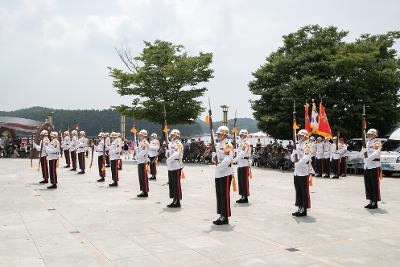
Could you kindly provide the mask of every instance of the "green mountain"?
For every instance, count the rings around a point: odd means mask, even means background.
[[[75,110],[53,109],[41,107],[32,107],[8,112],[4,111],[0,111],[0,116],[20,117],[30,119],[41,121],[45,121],[49,113],[53,111],[53,120],[56,129],[60,129],[64,130],[68,129],[72,130],[78,125],[80,129],[85,130],[88,136],[96,136],[101,130],[110,132],[113,130],[119,131],[120,127],[120,117],[119,113],[111,109],[99,110],[92,109],[80,110]],[[201,120],[197,120],[196,122],[190,125],[169,125],[169,129],[178,128],[184,137],[203,135],[203,133],[208,133],[210,128]],[[134,121],[130,118],[126,118],[126,137],[130,139],[134,137],[130,132],[131,127],[135,124],[137,129],[147,129],[149,133],[154,132],[161,134],[161,125],[146,121],[138,120]],[[257,123],[254,119],[244,118],[238,118],[238,125],[239,129],[246,128],[251,132],[258,131]],[[231,129],[233,124],[233,120],[229,120],[228,125]],[[218,121],[214,123],[216,128],[223,123]]]

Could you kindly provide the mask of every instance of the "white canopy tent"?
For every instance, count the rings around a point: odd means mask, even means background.
[[[269,142],[274,141],[274,138],[273,138],[266,133],[265,133],[261,131],[254,133],[250,133],[248,138],[250,143],[250,144],[255,145],[258,141],[259,138],[262,144],[263,145],[267,145]]]

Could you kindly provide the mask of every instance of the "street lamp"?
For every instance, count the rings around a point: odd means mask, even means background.
[[[223,109],[223,122],[222,122],[224,126],[227,126],[228,124],[228,112],[229,106],[225,105],[221,105],[223,106],[219,106]]]

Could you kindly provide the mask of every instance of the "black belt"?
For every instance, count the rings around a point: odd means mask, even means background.
[[[372,161],[380,161],[380,158],[375,158],[377,159],[373,159]]]
[[[248,160],[250,158],[248,157],[244,157],[244,159]]]

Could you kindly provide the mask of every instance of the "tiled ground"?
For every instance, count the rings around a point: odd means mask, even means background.
[[[82,177],[63,168],[59,168],[59,188],[53,192],[38,184],[40,176],[35,167],[31,169],[27,160],[9,160],[1,159],[0,167],[0,266],[221,266],[400,266],[400,178],[385,178],[382,184],[382,202],[379,210],[370,211],[363,208],[365,202],[362,176],[353,176],[338,180],[317,179],[312,190],[312,207],[307,218],[293,218],[290,213],[294,210],[293,204],[294,192],[292,174],[254,168],[250,189],[252,194],[248,205],[242,206],[232,203],[231,225],[215,227],[211,221],[216,218],[213,166],[187,165],[185,169],[188,178],[182,182],[183,190],[183,207],[178,210],[170,210],[165,207],[169,202],[166,181],[166,169],[164,165],[159,166],[158,180],[150,183],[150,195],[148,199],[136,199],[138,188],[136,165],[132,163],[124,164],[119,188],[109,188],[106,183],[96,183],[97,173],[95,168]],[[238,193],[232,193],[233,203]],[[293,253],[287,250],[294,247]]]

